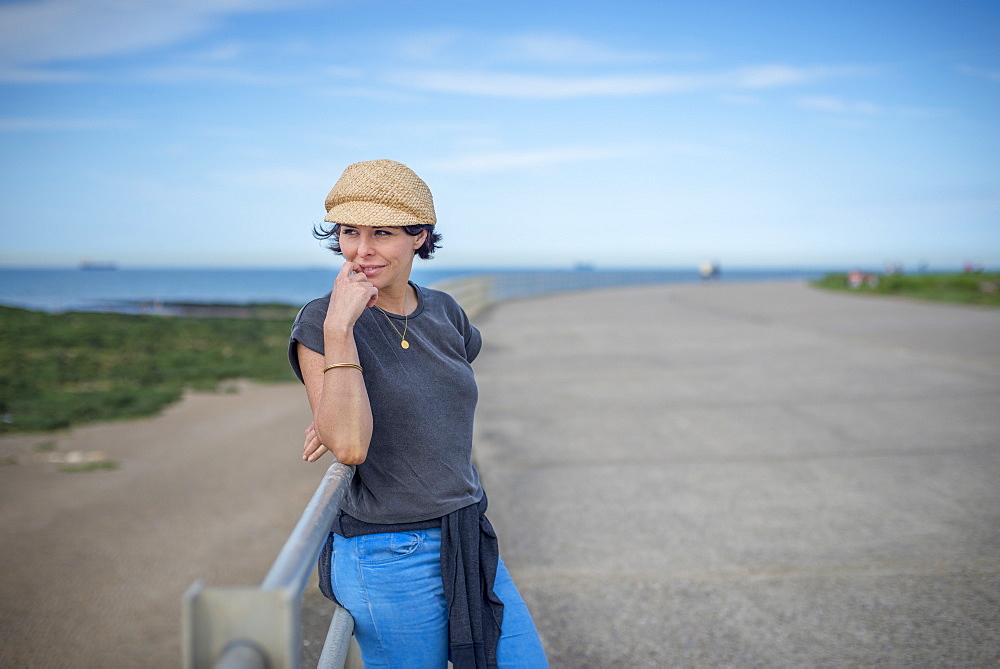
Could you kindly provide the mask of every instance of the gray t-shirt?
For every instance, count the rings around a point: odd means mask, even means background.
[[[449,294],[411,284],[417,291],[419,306],[405,321],[408,350],[400,346],[405,317],[370,308],[364,311],[353,329],[373,417],[373,433],[366,461],[357,467],[341,511],[367,523],[408,523],[440,517],[479,501],[483,493],[477,472],[471,462],[474,415],[478,392],[471,364],[482,347],[481,335]],[[301,381],[302,377],[296,350],[297,341],[322,355],[324,348],[323,325],[330,298],[330,293],[303,306],[292,327],[288,360]]]

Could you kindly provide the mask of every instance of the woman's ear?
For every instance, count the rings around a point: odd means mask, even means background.
[[[413,248],[415,252],[418,249],[423,245],[429,234],[427,230],[423,230],[418,235],[413,238],[414,241]]]

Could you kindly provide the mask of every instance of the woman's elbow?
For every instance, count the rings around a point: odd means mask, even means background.
[[[318,438],[327,450],[341,463],[347,465],[355,465],[363,463],[366,459],[370,441],[370,436],[363,431],[328,429],[324,430],[317,423],[316,428]]]
[[[346,465],[355,465],[363,463],[366,460],[368,448],[368,444],[360,439],[332,439],[328,442],[324,441],[328,449],[339,462]]]
[[[345,465],[357,465],[361,464],[365,461],[367,454],[367,449],[357,445],[351,446],[345,445],[333,448],[332,452],[337,461]]]

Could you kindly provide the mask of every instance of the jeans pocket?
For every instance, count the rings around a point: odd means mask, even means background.
[[[405,532],[393,532],[359,536],[358,558],[361,563],[371,565],[388,563],[402,559],[416,551],[420,544],[420,534],[414,530]]]

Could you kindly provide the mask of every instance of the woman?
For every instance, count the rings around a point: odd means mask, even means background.
[[[366,666],[407,667],[444,667],[450,658],[456,667],[546,667],[545,655],[529,613],[498,554],[496,537],[484,514],[487,500],[471,461],[472,431],[477,389],[471,366],[481,347],[481,335],[448,294],[409,282],[414,256],[429,258],[440,242],[431,193],[424,182],[406,166],[388,159],[349,165],[326,199],[328,227],[314,231],[345,259],[331,293],[304,306],[293,325],[289,354],[294,371],[305,384],[314,419],[306,433],[303,458],[313,463],[327,452],[356,470],[320,564],[321,588],[353,614],[356,636]]]

